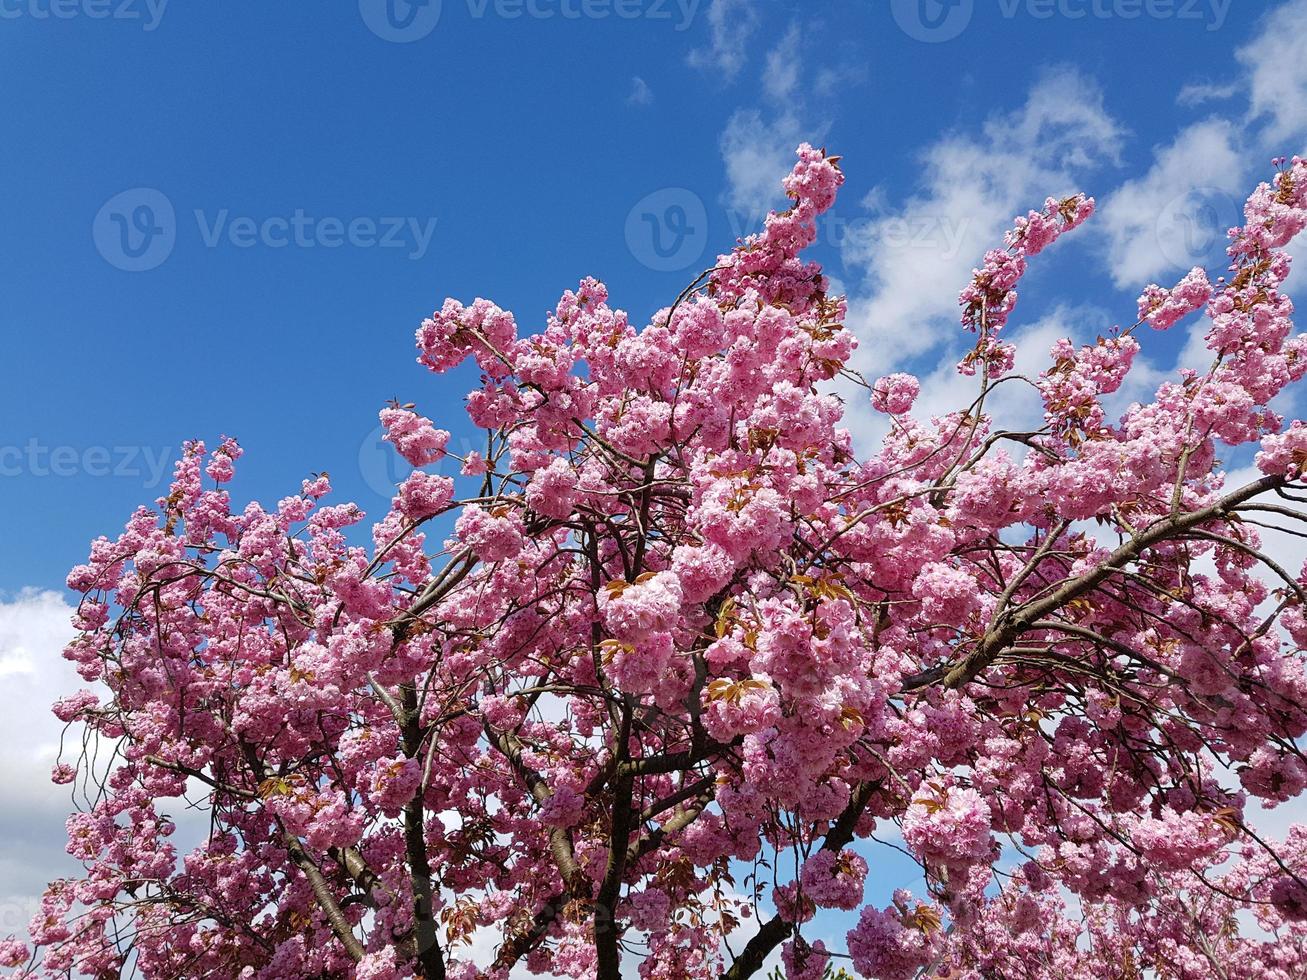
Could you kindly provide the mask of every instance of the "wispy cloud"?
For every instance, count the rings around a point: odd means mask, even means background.
[[[1185,85],[1176,97],[1177,104],[1189,107],[1196,106],[1215,101],[1222,101],[1232,98],[1240,92],[1241,88],[1238,83],[1230,83],[1222,84],[1206,82],[1196,82]]]
[[[800,58],[801,35],[797,24],[792,24],[782,39],[768,52],[763,78],[764,88],[769,97],[779,101],[790,99],[795,93],[799,78],[801,65]]]
[[[1254,182],[1267,177],[1264,157],[1295,152],[1307,143],[1307,58],[1307,0],[1288,0],[1265,15],[1252,39],[1236,51],[1231,69],[1240,73],[1226,82],[1201,81],[1182,87],[1176,101],[1189,106],[1240,99],[1205,120],[1187,127],[1155,150],[1153,165],[1143,176],[1129,180],[1105,196],[1095,225],[1106,238],[1106,258],[1114,281],[1120,288],[1135,289],[1153,280],[1173,279],[1195,265],[1218,264],[1227,228],[1241,221],[1242,197]]]
[[[759,26],[759,17],[754,5],[755,0],[714,0],[707,14],[709,37],[708,45],[691,50],[687,60],[691,66],[719,75],[726,82],[736,78],[747,60],[747,48],[750,39]]]
[[[779,181],[793,165],[794,149],[800,142],[820,138],[791,111],[769,116],[758,109],[740,109],[732,115],[721,137],[721,149],[727,177],[726,201],[734,212],[751,222],[758,222],[783,194]]]
[[[649,106],[654,100],[653,90],[641,76],[633,76],[631,90],[626,99],[626,104],[634,106]]]
[[[805,97],[803,49],[804,36],[798,24],[793,24],[775,42],[767,53],[760,79],[763,97],[760,105],[739,108],[732,114],[721,136],[720,143],[727,181],[725,200],[731,212],[736,234],[746,234],[757,229],[768,211],[784,199],[780,181],[793,165],[795,148],[800,142],[821,143],[830,127]]]

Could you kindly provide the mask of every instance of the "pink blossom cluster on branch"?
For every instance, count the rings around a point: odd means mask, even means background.
[[[88,757],[59,765],[56,781],[99,785],[68,825],[68,849],[86,871],[51,885],[26,939],[0,943],[0,960],[18,976],[505,979],[515,969],[580,978],[746,978],[778,951],[789,978],[806,980],[843,961],[867,977],[1297,977],[1307,970],[1307,827],[1278,840],[1256,832],[1249,811],[1291,802],[1307,788],[1304,570],[1280,566],[1261,547],[1267,528],[1303,525],[1307,426],[1286,423],[1270,403],[1307,371],[1307,344],[1293,333],[1284,247],[1307,223],[1307,161],[1292,159],[1249,198],[1224,280],[1195,269],[1173,288],[1146,289],[1135,325],[1084,347],[1060,340],[1035,385],[1046,413],[1036,432],[999,430],[984,410],[989,390],[1012,377],[1012,344],[998,339],[1030,261],[1092,214],[1092,199],[1053,200],[1019,220],[962,293],[963,323],[979,335],[962,369],[976,377],[975,400],[937,418],[912,415],[919,382],[899,373],[867,384],[847,367],[855,342],[818,266],[800,258],[844,178],[835,158],[804,144],[785,187],[792,201],[637,331],[594,279],[566,292],[540,332],[522,336],[512,315],[486,300],[448,301],[418,329],[419,361],[439,374],[473,358],[483,374],[466,407],[487,448],[462,458],[462,482],[428,470],[448,452],[449,434],[406,405],[381,411],[387,440],[417,468],[367,534],[359,507],[332,503],[321,476],[270,508],[231,501],[236,442],[188,444],[168,496],[134,514],[119,537],[99,539],[68,581],[82,596],[69,657],[92,688],[59,701],[57,716],[118,747],[107,772]],[[1141,323],[1163,330],[1204,310],[1211,368],[1185,372],[1115,419],[1103,404],[1131,372]],[[926,876],[923,892],[867,905],[881,835],[896,827]],[[856,459],[832,380],[858,381],[892,428],[870,458]],[[208,837],[185,853],[171,841],[187,795],[209,811]],[[1219,460],[1241,446],[1257,454],[1259,478],[1233,486]],[[825,909],[856,911],[856,924],[838,944],[821,924]]]

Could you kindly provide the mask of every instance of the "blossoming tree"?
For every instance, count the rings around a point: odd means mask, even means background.
[[[388,440],[415,467],[367,538],[357,506],[327,503],[328,479],[316,477],[274,507],[234,506],[227,489],[240,448],[190,443],[167,497],[134,515],[118,538],[100,538],[68,584],[83,595],[68,656],[97,688],[61,699],[55,711],[102,750],[56,768],[55,781],[89,787],[89,805],[68,821],[68,849],[86,873],[51,884],[27,938],[0,945],[17,976],[343,978],[752,977],[778,952],[791,980],[813,980],[838,965],[870,977],[1289,977],[1307,974],[1307,826],[1279,838],[1257,832],[1250,812],[1293,801],[1307,786],[1306,576],[1262,550],[1266,527],[1303,531],[1307,424],[1285,424],[1271,402],[1307,372],[1307,341],[1291,335],[1285,244],[1307,224],[1307,160],[1280,161],[1230,235],[1228,278],[1193,271],[1172,289],[1148,288],[1133,325],[1085,347],[1061,340],[1038,377],[1017,377],[1003,331],[1029,260],[1091,215],[1093,200],[1072,196],[1021,218],[962,293],[963,322],[978,340],[960,367],[975,397],[940,418],[912,414],[919,383],[903,374],[865,383],[846,367],[855,342],[818,266],[800,258],[843,179],[837,159],[805,145],[785,186],[792,201],[637,331],[593,279],[564,294],[541,333],[520,337],[513,316],[488,301],[448,302],[417,330],[419,361],[438,374],[473,358],[483,379],[466,404],[486,449],[461,458],[462,484],[439,472],[450,435],[405,405],[381,411]],[[1204,310],[1211,367],[1170,379],[1115,421],[1103,406],[1129,373],[1143,327],[1161,330]],[[864,896],[878,857],[871,835],[896,829],[925,874],[920,895]],[[856,458],[832,381],[859,382],[891,430],[869,459]],[[1042,425],[1018,433],[992,425],[985,401],[999,384],[1033,384],[1046,407]],[[184,793],[208,809],[208,833],[186,854],[171,840]],[[1256,451],[1257,478],[1236,485],[1217,458],[1234,446]],[[844,942],[831,946],[828,909],[858,912]],[[427,536],[448,514],[449,540]]]

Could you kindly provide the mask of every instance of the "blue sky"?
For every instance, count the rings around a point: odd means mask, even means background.
[[[0,155],[8,191],[0,197],[0,315],[8,366],[0,397],[0,674],[30,706],[4,718],[0,776],[26,786],[0,818],[15,847],[0,855],[0,873],[18,897],[50,866],[52,834],[37,825],[62,809],[38,783],[55,730],[43,707],[66,682],[54,660],[67,611],[55,591],[96,534],[115,534],[133,508],[167,491],[160,481],[183,439],[235,434],[246,448],[235,495],[275,502],[312,471],[329,470],[340,495],[380,514],[394,470],[377,438],[376,410],[395,396],[466,438],[461,401],[470,378],[437,380],[414,364],[413,328],[447,296],[493,298],[532,330],[563,291],[588,274],[607,281],[613,302],[641,322],[762,217],[800,139],[842,153],[848,180],[815,251],[853,298],[849,323],[863,341],[857,365],[870,375],[912,368],[927,381],[923,405],[944,408],[955,391],[956,296],[969,270],[1017,212],[1074,189],[1097,195],[1102,209],[1092,225],[1038,260],[1014,322],[1037,359],[1059,335],[1089,336],[1131,316],[1142,284],[1175,282],[1192,264],[1220,257],[1220,233],[1275,155],[1302,151],[1307,125],[1307,0],[825,0],[501,0],[167,3],[162,0],[0,0]],[[1146,350],[1135,398],[1202,348],[1178,331]],[[850,404],[850,422],[865,445],[877,432],[865,406]]]
[[[1263,5],[1176,0],[1167,18],[1136,0],[979,0],[958,37],[929,44],[906,33],[917,6],[878,0],[712,4],[702,0],[444,0],[430,33],[404,44],[385,40],[386,2],[185,4],[140,0],[0,0],[0,151],[10,189],[0,202],[0,319],[10,353],[0,421],[0,589],[57,585],[94,535],[113,532],[136,503],[155,497],[157,464],[185,438],[236,434],[248,450],[238,490],[255,498],[277,498],[311,471],[329,469],[343,493],[375,508],[381,476],[359,474],[358,452],[386,398],[416,401],[443,424],[460,425],[462,385],[440,383],[413,364],[412,328],[447,295],[492,297],[530,327],[582,275],[604,278],[615,301],[642,322],[714,254],[757,223],[798,139],[814,139],[843,154],[849,179],[819,253],[853,292],[864,292],[868,268],[842,257],[873,202],[895,213],[942,162],[929,152],[945,132],[975,133],[991,115],[1020,109],[1052,66],[1074,65],[1123,131],[1117,147],[1071,175],[1099,198],[1152,165],[1154,147],[1215,110],[1241,115],[1248,99],[1176,105],[1184,86],[1236,84],[1243,70],[1232,54],[1257,34]],[[120,245],[121,225],[160,196],[173,206],[171,253],[151,271],[124,271]],[[703,207],[670,270],[653,249],[653,225],[626,219],[642,198],[665,221],[663,251],[676,244],[678,194],[681,187]],[[1113,316],[1129,315],[1135,290],[1113,294],[1102,267],[1049,295],[1049,302],[1095,302]],[[915,329],[952,343],[953,325],[908,313]],[[919,283],[951,307],[960,277]],[[1059,176],[1023,195],[1021,207],[1068,188]],[[955,268],[967,271],[989,238],[977,233]],[[1271,147],[1239,161],[1265,171]],[[311,222],[297,244],[289,225],[298,213]],[[429,26],[430,7],[416,9],[415,30]],[[924,234],[905,224],[905,242]]]

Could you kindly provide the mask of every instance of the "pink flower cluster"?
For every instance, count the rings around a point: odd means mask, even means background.
[[[869,906],[863,909],[857,926],[848,933],[847,941],[854,968],[864,975],[882,980],[912,980],[933,958],[940,944],[932,929],[929,916],[937,911],[921,905],[907,912],[913,898],[905,891],[896,891],[894,905],[884,910]]]
[[[402,408],[387,408],[380,411],[380,418],[386,434],[385,439],[393,444],[402,457],[414,466],[425,466],[439,461],[444,456],[449,437],[448,431],[435,429],[429,419]]]
[[[903,836],[908,845],[923,861],[963,869],[970,864],[990,861],[994,847],[991,835],[992,814],[988,803],[973,789],[954,786],[932,788],[913,798],[903,817]]]
[[[1192,312],[1205,306],[1213,294],[1213,289],[1203,268],[1194,268],[1173,289],[1165,289],[1155,284],[1146,287],[1138,302],[1138,318],[1158,330],[1166,330]]]
[[[895,373],[879,379],[872,388],[872,405],[876,410],[887,414],[898,415],[909,412],[920,392],[920,384],[914,376],[901,373]]]
[[[1077,195],[1064,200],[1048,199],[1042,212],[1030,211],[1026,217],[1015,219],[1013,230],[1006,235],[1006,249],[994,249],[985,254],[983,267],[973,270],[971,283],[960,293],[959,302],[963,308],[962,325],[987,335],[1000,331],[1013,311],[1018,298],[1015,288],[1027,269],[1027,258],[1036,255],[1063,235],[1079,226],[1093,214],[1095,201],[1082,195]]]
[[[868,872],[867,861],[859,855],[850,851],[836,852],[832,850],[822,849],[813,854],[804,864],[799,878],[804,894],[820,907],[850,910],[858,908],[862,899],[864,882]]]

